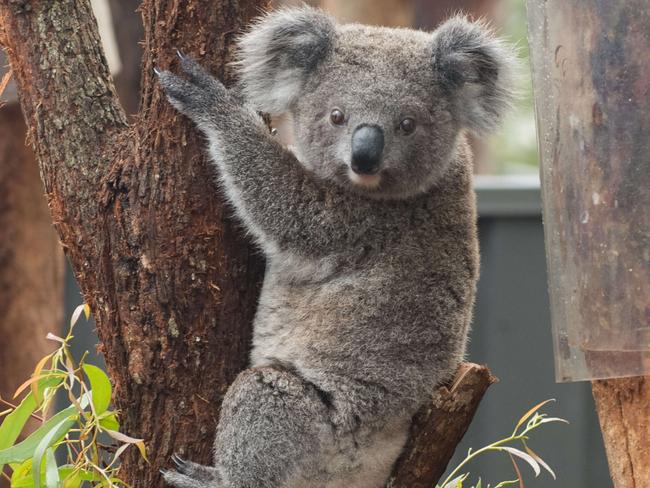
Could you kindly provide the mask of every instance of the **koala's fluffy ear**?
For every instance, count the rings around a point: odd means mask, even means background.
[[[307,75],[326,57],[332,46],[336,33],[335,21],[321,10],[307,7],[280,10],[267,14],[255,23],[249,31],[240,38],[238,45],[238,60],[236,64],[239,72],[241,87],[246,98],[256,109],[275,115],[286,111],[298,96]]]
[[[433,63],[436,74],[443,88],[453,100],[457,117],[464,127],[478,134],[484,134],[497,128],[504,114],[510,106],[514,97],[514,76],[516,56],[514,50],[498,39],[484,23],[470,21],[461,15],[444,22],[434,33]]]

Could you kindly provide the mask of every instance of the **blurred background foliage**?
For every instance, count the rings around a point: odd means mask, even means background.
[[[479,172],[494,174],[529,174],[538,172],[538,156],[537,152],[532,87],[527,36],[525,3],[521,0],[500,0],[499,13],[495,23],[500,29],[501,34],[509,41],[517,46],[520,59],[520,75],[518,81],[519,97],[514,110],[506,120],[501,131],[496,134],[488,141],[487,158]]]

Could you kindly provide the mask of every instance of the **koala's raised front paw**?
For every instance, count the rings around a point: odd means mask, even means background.
[[[167,484],[176,488],[220,488],[223,486],[218,471],[214,468],[187,461],[174,454],[171,459],[175,464],[178,471],[162,471],[163,476]]]
[[[186,79],[166,71],[154,70],[158,78],[160,84],[171,104],[182,113],[189,117],[198,124],[206,123],[219,114],[215,111],[228,100],[228,92],[222,83],[211,75],[192,58],[179,52],[182,70],[186,76]]]

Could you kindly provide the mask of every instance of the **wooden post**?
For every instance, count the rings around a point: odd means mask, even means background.
[[[638,488],[650,486],[650,378],[642,376],[650,373],[650,165],[650,61],[647,54],[650,50],[650,2],[646,0],[528,0],[529,32],[541,158],[545,225],[558,380],[594,379],[593,389],[615,488]]]

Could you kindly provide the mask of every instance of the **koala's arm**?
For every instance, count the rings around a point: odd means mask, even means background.
[[[326,250],[334,245],[339,245],[352,237],[343,229],[364,228],[363,222],[354,222],[355,216],[333,200],[338,192],[325,182],[320,183],[304,169],[295,156],[272,137],[260,116],[247,107],[218,81],[190,58],[183,56],[181,64],[187,78],[181,78],[168,72],[158,72],[160,83],[171,103],[181,112],[193,120],[207,137],[212,158],[219,169],[219,176],[229,199],[247,228],[267,252],[279,248],[295,248],[308,253],[312,250]]]

